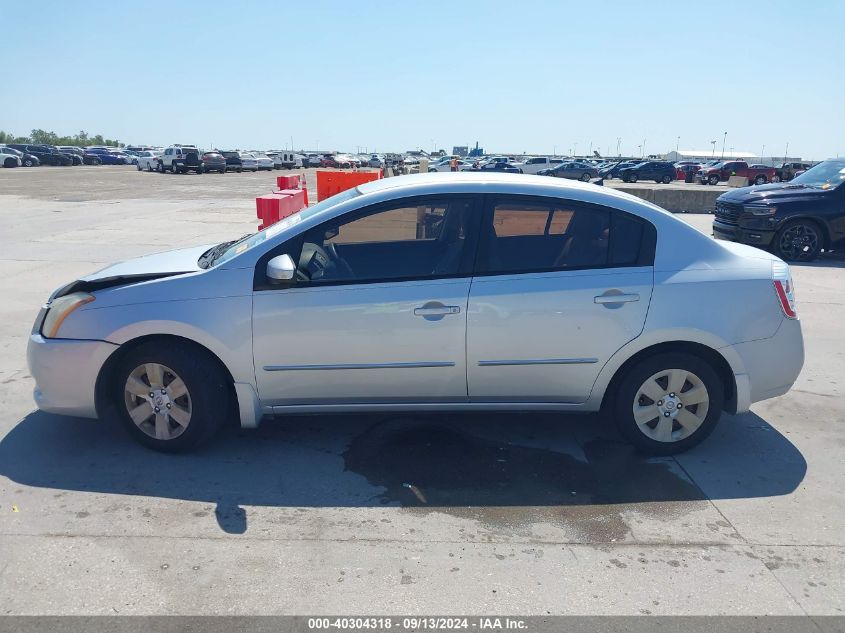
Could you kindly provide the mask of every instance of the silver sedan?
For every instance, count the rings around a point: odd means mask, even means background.
[[[29,340],[28,355],[37,406],[48,412],[118,420],[140,442],[157,450],[182,451],[210,438],[233,412],[244,427],[256,427],[263,416],[344,411],[542,410],[607,413],[625,437],[642,450],[657,454],[675,453],[697,444],[712,431],[722,412],[746,412],[753,402],[787,393],[803,367],[803,344],[788,266],[778,258],[751,247],[710,239],[656,206],[618,191],[556,179],[495,173],[420,174],[381,180],[346,191],[241,240],[156,254],[119,263],[57,289],[39,312]]]

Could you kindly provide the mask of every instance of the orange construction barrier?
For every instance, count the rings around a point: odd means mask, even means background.
[[[329,170],[317,170],[317,199],[321,201],[336,194],[362,184],[376,180],[380,178],[380,171],[351,171]]]
[[[261,221],[257,230],[262,230],[284,218],[294,214],[305,208],[305,192],[300,189],[291,190],[287,189],[256,197],[257,218]]]
[[[301,185],[300,174],[294,175],[283,175],[277,176],[277,185],[280,189],[284,190],[291,189],[300,189]]]

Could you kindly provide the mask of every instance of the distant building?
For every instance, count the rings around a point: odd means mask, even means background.
[[[469,151],[468,146],[454,146],[453,149],[452,154],[462,157],[466,157]]]
[[[686,160],[699,160],[704,161],[717,159],[734,160],[746,160],[749,162],[756,162],[757,155],[752,152],[734,150],[722,152],[717,148],[715,152],[712,148],[705,150],[690,150],[670,151],[665,156],[665,160],[675,162]]]

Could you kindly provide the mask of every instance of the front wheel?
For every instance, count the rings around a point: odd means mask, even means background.
[[[715,175],[712,175],[708,177],[708,183],[711,185],[717,185],[719,182],[719,177]]]
[[[699,357],[682,353],[667,353],[646,358],[629,370],[622,380],[616,394],[613,409],[615,422],[621,434],[642,452],[658,455],[671,455],[687,450],[704,440],[714,429],[720,417],[724,398],[724,387],[714,369]]]
[[[14,158],[10,157],[4,160],[4,167],[9,168],[16,167],[17,163]]]
[[[636,183],[638,180],[638,176],[635,174],[630,174],[628,177],[628,182],[631,183]]]
[[[814,260],[818,257],[823,245],[823,237],[817,224],[807,220],[799,220],[790,223],[783,227],[775,236],[774,243],[776,254],[783,259],[788,261],[807,262]]]
[[[119,363],[116,371],[113,397],[123,425],[136,441],[152,449],[165,452],[180,452],[190,449],[211,438],[224,422],[229,410],[228,386],[222,371],[216,362],[205,353],[186,345],[154,341],[142,345],[128,353]]]

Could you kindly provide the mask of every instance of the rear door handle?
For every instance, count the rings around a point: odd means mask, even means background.
[[[640,300],[639,294],[625,294],[621,293],[617,294],[611,294],[605,293],[605,294],[594,297],[594,302],[597,304],[617,304],[622,303],[635,302]]]

